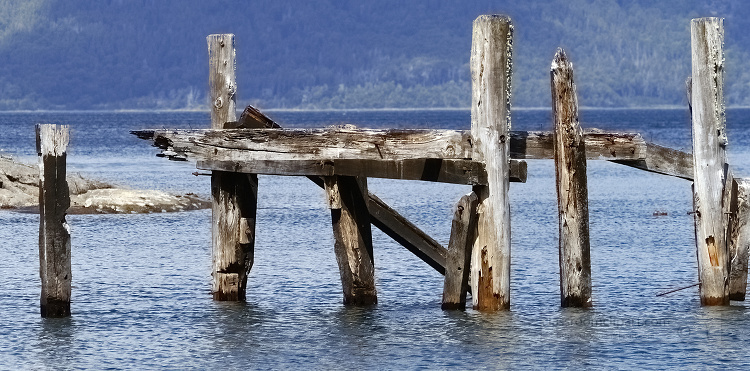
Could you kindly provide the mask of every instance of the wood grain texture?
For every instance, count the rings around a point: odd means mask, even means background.
[[[562,307],[588,307],[592,305],[591,294],[592,290],[589,227],[588,199],[586,165],[586,147],[582,131],[578,119],[578,106],[576,90],[573,75],[573,66],[562,49],[558,49],[550,70],[554,128],[556,185],[558,202],[560,291]]]
[[[272,156],[271,151],[284,150],[272,144],[265,148],[259,142],[255,142],[256,150],[246,151],[233,143],[226,146],[216,139],[224,135],[251,141],[257,137],[266,142],[271,133],[255,134],[250,130],[211,135],[213,144],[202,138],[210,132],[203,130],[140,130],[130,132],[142,139],[154,141],[155,145],[174,155],[181,157],[187,156],[200,162],[234,162],[247,169],[258,168],[259,172],[278,175],[301,175],[290,170],[290,174],[283,174],[286,168],[292,169],[306,162],[280,164],[278,171],[267,164],[277,164],[292,155]],[[587,160],[607,160],[648,171],[689,179],[693,177],[692,154],[646,142],[638,133],[603,132],[597,131],[584,132]],[[382,158],[374,145],[366,146],[359,145],[359,149],[349,148],[348,138],[356,132],[360,142],[378,143],[389,131],[349,129],[349,133],[338,136],[335,131],[320,129],[319,133],[325,132],[329,146],[339,158],[316,157],[306,152],[302,155],[311,158],[306,160],[296,157],[295,161],[323,161],[360,160],[356,151],[371,151],[367,156],[372,163],[383,161],[392,164],[374,166],[384,166],[390,169],[385,177],[399,179],[415,179],[422,175],[409,174],[401,177],[394,170],[408,169],[409,161],[428,161],[449,160],[444,157],[426,159],[419,156],[440,155],[441,148],[400,154],[400,160]],[[554,157],[553,133],[549,131],[510,131],[510,155],[512,159],[550,159]],[[443,178],[434,178],[424,180],[464,184],[485,184],[484,163],[475,159],[473,151],[468,159],[452,159],[456,161],[472,161],[481,164],[482,172],[471,171],[465,177],[451,173],[449,168],[437,174]],[[411,130],[415,132],[433,132],[445,137],[452,135],[468,135],[467,131],[454,131],[443,133],[439,130]],[[302,130],[298,138],[302,142],[309,134]],[[288,131],[288,142],[297,141],[292,138],[294,131]],[[315,172],[306,175],[319,175],[320,170],[310,170]],[[339,174],[359,177],[360,174]],[[367,138],[368,133],[378,135]],[[471,144],[462,140],[461,145]],[[249,164],[256,161],[259,165]],[[515,173],[511,172],[512,180]],[[260,153],[255,152],[260,148]]]
[[[462,197],[457,204],[454,210],[449,243],[446,260],[444,284],[441,308],[445,310],[464,310],[466,305],[466,296],[469,289],[469,280],[471,264],[471,252],[473,245],[477,218],[476,209],[478,202],[478,197],[473,192]]]
[[[212,174],[211,184],[212,202],[212,270],[213,280],[212,289],[214,300],[242,301],[246,299],[247,276],[254,262],[255,228],[258,183],[256,175],[217,171]],[[226,122],[236,121],[236,83],[234,34],[215,34],[207,37],[209,60],[209,85],[212,104],[211,111],[211,129],[223,129]]]
[[[65,317],[71,315],[70,306],[72,288],[71,253],[71,242],[70,229],[65,219],[70,203],[68,184],[66,180],[66,166],[67,148],[69,141],[69,126],[37,125],[37,146],[39,157],[40,180],[39,185],[40,224],[39,231],[39,250],[41,289],[40,308],[42,317]]]
[[[471,136],[474,141],[472,160],[484,162],[487,175],[487,186],[475,186],[474,191],[479,198],[477,232],[473,250],[471,280],[473,307],[478,310],[489,311],[506,310],[510,309],[510,276],[511,242],[508,168],[510,157],[510,105],[513,27],[509,17],[496,15],[482,15],[473,22],[472,48],[470,61],[472,81]]]
[[[729,222],[727,230],[728,247],[730,263],[729,280],[729,294],[730,300],[744,301],[746,296],[748,269],[748,258],[750,246],[750,179],[746,179],[734,178],[732,185],[731,198],[729,212]]]
[[[718,18],[703,18],[691,20],[692,75],[692,117],[694,164],[694,211],[701,305],[729,305],[728,277],[729,263],[726,242],[726,232],[727,218],[723,211],[722,202],[727,175],[726,147],[727,143],[724,108],[723,85],[724,64],[723,43],[723,20]]]
[[[336,209],[331,209],[332,223],[335,242],[334,249],[340,272],[345,305],[354,306],[365,306],[377,304],[377,293],[375,285],[372,237],[369,217],[366,179],[351,177],[337,176],[325,179],[326,188],[334,186],[338,191],[326,192],[331,196],[341,198],[332,202],[341,206]]]

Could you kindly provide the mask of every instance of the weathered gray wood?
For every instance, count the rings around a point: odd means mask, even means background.
[[[361,306],[377,304],[377,296],[374,275],[374,265],[372,239],[368,208],[366,179],[353,177],[337,176],[325,180],[326,188],[337,187],[337,192],[331,191],[327,192],[332,198],[337,196],[341,199],[331,202],[341,207],[331,209],[332,222],[335,241],[334,249],[340,272],[344,297],[344,305]]]
[[[280,160],[360,159],[385,160],[420,159],[426,158],[447,159],[464,159],[471,158],[471,138],[469,132],[453,130],[395,129],[382,130],[330,128],[332,129],[246,129],[159,131],[155,135],[168,139],[167,146],[177,152],[207,151],[213,159],[245,161]]]
[[[473,250],[471,280],[473,305],[475,309],[490,311],[510,309],[510,267],[511,251],[510,208],[508,195],[509,181],[510,140],[509,136],[510,124],[511,64],[513,26],[509,17],[496,15],[483,15],[474,20],[471,56],[472,95],[471,130],[474,143],[472,159],[476,161],[484,161],[488,180],[488,186],[475,186],[474,190],[479,199],[477,236]]]
[[[476,232],[476,222],[477,218],[476,209],[478,202],[477,195],[473,192],[462,197],[457,204],[454,213],[446,261],[444,285],[441,309],[446,310],[464,310],[466,305],[466,295],[469,288],[469,282],[471,255],[474,239],[473,233]]]
[[[379,198],[372,193],[368,193],[368,209],[371,223],[376,227],[414,254],[441,274],[445,275],[445,261],[448,250]],[[324,181],[322,177],[308,177],[319,186],[323,188],[325,187]]]
[[[211,182],[212,198],[213,202],[212,207],[213,283],[212,292],[215,300],[226,301],[244,301],[246,297],[247,276],[251,269],[254,262],[255,228],[257,201],[257,176],[252,174],[220,172],[214,172]]]
[[[731,195],[729,222],[727,230],[728,246],[730,262],[729,283],[729,294],[730,300],[734,300],[741,301],[745,300],[747,284],[748,268],[748,258],[750,246],[750,179],[744,179],[734,178]]]
[[[562,49],[558,49],[552,64],[550,73],[551,79],[552,107],[554,124],[556,185],[558,202],[559,222],[559,258],[561,307],[588,307],[592,306],[591,295],[592,288],[591,275],[589,226],[585,144],[578,118],[578,105],[572,65]]]
[[[246,297],[247,276],[253,264],[255,236],[255,223],[257,203],[257,176],[250,174],[238,174],[229,172],[215,171],[212,175],[211,183],[212,199],[212,271],[213,279],[212,292],[215,300],[244,301]],[[209,60],[209,82],[212,106],[211,113],[212,129],[223,129],[226,122],[236,121],[236,87],[234,34],[220,34],[207,36]]]
[[[627,133],[609,133],[596,131],[584,133],[588,159],[597,160],[609,160],[648,171],[689,179],[693,176],[691,154],[645,142],[639,134]],[[203,144],[203,138],[208,132],[199,130],[141,130],[130,132],[142,139],[155,140],[155,145],[176,155],[192,157],[202,162],[234,162],[250,167],[246,162],[258,162],[258,154],[251,152],[246,154],[244,150],[223,148],[216,144],[210,146]],[[550,159],[554,158],[552,132],[528,131],[512,131],[510,135],[510,154],[512,159]],[[470,173],[465,177],[457,176],[441,169],[440,178],[434,181],[467,184],[474,184],[478,174]],[[334,131],[328,130],[326,134],[330,140],[331,148],[346,148],[352,134],[341,135],[337,139]],[[378,137],[368,135],[375,133],[379,136],[387,135],[386,131],[368,130],[359,132],[360,142],[378,142]],[[283,172],[287,165],[281,164],[281,170],[273,170],[272,166],[256,165],[263,171],[278,175]],[[393,160],[396,164],[378,165],[397,170],[408,168],[397,164],[403,160]],[[253,140],[256,136],[269,137],[270,133],[260,135],[249,133],[243,133],[247,140]],[[390,171],[386,177],[400,179],[416,179],[415,175],[399,178]],[[416,153],[410,155],[412,159],[403,161],[425,161],[425,158],[417,158]],[[289,175],[301,175],[294,172],[294,166],[304,166],[304,161],[292,166]],[[369,147],[373,158],[377,150],[374,145]],[[306,175],[328,175],[313,169],[313,173]],[[378,152],[377,158],[366,161],[392,161],[380,159]],[[299,137],[301,141],[307,134],[303,129]],[[441,132],[438,130],[424,130],[420,132]],[[319,162],[322,156],[308,161]],[[481,174],[480,185],[487,175]],[[444,158],[436,158],[429,161],[448,160]],[[287,135],[295,135],[293,131],[287,131]],[[454,135],[468,132],[454,131]],[[460,145],[469,145],[470,143],[461,141]],[[470,149],[464,148],[456,152],[464,152]],[[340,174],[356,176],[361,174]],[[218,138],[220,134],[211,134]],[[348,154],[355,150],[346,150]],[[267,147],[268,152],[274,147]],[[281,161],[276,159],[267,161]]]
[[[726,232],[727,218],[722,209],[722,202],[727,172],[725,147],[727,143],[724,110],[723,83],[723,20],[718,18],[692,19],[691,26],[692,71],[692,114],[694,165],[694,212],[701,301],[701,305],[729,305],[728,279],[729,263],[726,242]]]
[[[486,173],[484,169],[484,164],[467,160],[455,160],[421,159],[390,161],[382,160],[346,160],[305,160],[279,161],[273,160],[246,162],[201,160],[197,162],[196,167],[202,170],[214,170],[272,175],[297,176],[331,176],[336,175],[409,180],[417,180],[470,185],[486,184]],[[512,160],[510,164],[510,172],[509,176],[511,182],[525,182],[527,177],[527,165],[525,161]]]
[[[37,147],[39,158],[40,179],[39,186],[40,225],[39,230],[39,256],[40,262],[41,296],[40,304],[42,317],[65,317],[71,315],[70,305],[71,299],[71,244],[70,229],[65,219],[66,213],[70,203],[68,184],[66,180],[66,153],[69,140],[69,126],[45,125],[37,125]]]
[[[645,143],[643,150],[640,151],[642,158],[635,160],[609,160],[609,161],[647,171],[676,177],[692,181],[694,175],[692,154],[650,143]],[[588,152],[588,144],[586,147]]]
[[[212,103],[211,108],[211,120],[213,129],[223,129],[225,122],[236,121],[236,94],[237,90],[236,79],[236,54],[233,34],[212,34],[207,37],[209,64],[209,82],[210,98]]]

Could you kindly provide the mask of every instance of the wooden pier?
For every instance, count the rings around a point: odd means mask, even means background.
[[[695,226],[701,301],[702,305],[726,305],[731,300],[744,300],[748,266],[750,181],[733,177],[725,156],[726,137],[723,97],[723,20],[714,17],[691,21],[693,68],[690,93],[695,155],[646,142],[639,134],[584,130],[578,119],[578,99],[573,78],[573,65],[561,48],[551,63],[553,131],[511,131],[511,89],[513,24],[508,16],[481,16],[475,20],[471,54],[472,92],[471,125],[467,130],[373,129],[338,127],[314,129],[285,129],[249,105],[238,120],[236,113],[235,47],[233,34],[208,36],[212,112],[210,130],[141,130],[132,133],[162,149],[162,156],[176,160],[193,159],[198,169],[211,171],[212,210],[213,292],[214,300],[246,301],[247,276],[254,263],[256,213],[259,190],[257,175],[305,176],[324,190],[332,221],[333,251],[340,270],[344,305],[371,305],[377,303],[371,225],[375,226],[445,276],[442,308],[464,310],[469,292],[475,309],[486,311],[509,310],[511,249],[509,185],[526,182],[527,159],[555,159],[559,218],[560,305],[585,308],[593,305],[590,251],[588,216],[586,161],[602,160],[693,181]],[[456,204],[448,247],[442,246],[367,189],[367,178],[405,179],[471,185],[471,191]]]

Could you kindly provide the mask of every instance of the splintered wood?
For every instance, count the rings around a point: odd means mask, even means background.
[[[586,148],[581,128],[578,119],[578,107],[576,89],[573,77],[573,68],[564,51],[559,49],[552,63],[551,72],[551,85],[555,143],[554,151],[559,220],[559,255],[561,307],[591,307],[591,272],[586,158]]]
[[[471,133],[475,143],[472,159],[484,162],[487,174],[487,186],[474,186],[474,191],[479,198],[477,230],[472,256],[471,283],[473,305],[475,309],[487,311],[506,310],[510,309],[510,266],[511,252],[509,188],[508,176],[510,156],[510,94],[512,39],[513,27],[509,17],[496,15],[478,17],[474,22],[473,29],[471,59],[472,95],[471,118]]]
[[[247,276],[254,262],[255,228],[258,180],[256,175],[216,171],[212,175],[211,183],[212,201],[212,271],[213,279],[212,292],[215,300],[242,301],[246,299]],[[236,91],[234,35],[229,34],[208,35],[207,40],[209,52],[209,82],[212,105],[211,117],[213,129],[223,129],[225,122],[236,121]]]
[[[691,26],[692,71],[692,116],[694,163],[694,214],[696,234],[696,243],[699,271],[701,305],[729,305],[729,262],[726,239],[727,214],[722,206],[724,195],[732,185],[726,181],[730,175],[727,163],[726,150],[727,141],[725,122],[723,88],[724,61],[723,46],[723,20],[718,18],[692,19]]]

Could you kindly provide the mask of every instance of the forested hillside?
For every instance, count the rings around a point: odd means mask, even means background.
[[[549,65],[556,47],[564,46],[574,63],[581,106],[610,107],[684,105],[684,80],[690,74],[689,20],[698,16],[725,16],[728,104],[750,105],[750,73],[740,65],[750,54],[750,6],[739,0],[699,1],[695,0],[655,1],[595,0],[495,1],[432,0],[415,1],[275,0],[232,1],[228,0],[0,0],[0,109],[168,109],[199,108],[206,105],[207,71],[206,36],[211,33],[236,33],[239,105],[253,103],[266,108],[319,108],[468,107],[470,100],[469,58],[472,20],[482,13],[506,13],[515,20],[513,102],[516,107],[549,107]]]

